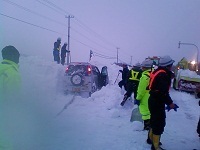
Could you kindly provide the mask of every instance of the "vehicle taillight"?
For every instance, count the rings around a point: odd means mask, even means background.
[[[90,66],[89,67],[88,65],[87,70],[88,75],[90,75],[92,70]]]
[[[65,73],[67,73],[69,69],[69,67],[67,67],[65,71]]]

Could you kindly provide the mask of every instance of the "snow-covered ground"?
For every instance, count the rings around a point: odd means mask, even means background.
[[[131,111],[135,107],[132,101],[127,101],[123,107],[120,106],[123,96],[121,90],[117,84],[121,78],[121,74],[117,80],[117,83],[114,84],[120,67],[108,61],[92,60],[92,63],[100,67],[107,65],[109,73],[110,84],[95,93],[89,98],[83,98],[79,96],[75,96],[74,100],[71,104],[67,105],[66,109],[62,109],[71,101],[73,95],[63,95],[64,87],[63,83],[65,66],[59,65],[53,62],[44,60],[42,58],[30,56],[22,56],[20,60],[20,70],[22,77],[22,90],[21,99],[16,99],[15,101],[9,102],[4,111],[4,121],[8,123],[4,130],[8,132],[8,141],[13,144],[14,150],[150,150],[150,145],[146,144],[147,132],[142,130],[143,126],[141,122],[130,122]],[[192,95],[187,93],[175,91],[171,89],[170,94],[175,103],[180,107],[177,112],[173,111],[167,112],[167,124],[161,139],[164,148],[168,150],[190,150],[195,149],[200,150],[200,140],[196,132],[197,123],[200,115],[200,108],[198,105],[198,100]]]

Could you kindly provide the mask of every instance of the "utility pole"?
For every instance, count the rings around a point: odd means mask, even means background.
[[[68,51],[70,51],[70,19],[75,17],[71,15],[69,15],[65,17],[68,18]],[[68,52],[67,55],[67,66],[69,64],[69,60],[70,52]]]
[[[131,55],[131,60],[130,64],[132,67],[132,57]]]
[[[118,50],[119,48],[117,46],[117,65],[118,63]]]

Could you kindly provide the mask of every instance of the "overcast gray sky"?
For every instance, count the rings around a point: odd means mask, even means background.
[[[184,57],[190,60],[195,60],[197,49],[194,45],[181,45],[180,50],[178,47],[178,42],[189,43],[194,44],[200,48],[200,0],[125,0],[41,0],[0,0],[0,32],[1,36],[0,41],[0,49],[7,45],[14,45],[21,53],[31,55],[39,55],[49,60],[53,60],[52,52],[53,44],[59,36],[62,38],[62,45],[67,42],[68,26],[68,20],[64,16],[72,15],[75,17],[71,19],[70,42],[71,57],[72,61],[88,61],[89,55],[89,51],[92,50],[96,53],[111,57],[116,57],[117,53],[117,47],[119,47],[119,59],[129,63],[132,55],[132,63],[140,62],[149,56],[156,56],[169,55],[177,61]]]

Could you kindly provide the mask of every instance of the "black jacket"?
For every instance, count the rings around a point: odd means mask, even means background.
[[[58,50],[59,52],[61,42],[60,41],[56,41],[55,43],[54,41],[54,50]]]
[[[122,80],[127,81],[127,79],[129,71],[128,67],[124,67],[122,71],[121,69],[120,71],[122,74]]]
[[[157,74],[154,79],[150,88],[149,106],[149,111],[157,116],[164,117],[165,119],[165,104],[168,105],[169,105],[173,102],[169,94],[169,89],[171,85],[171,80],[172,72],[166,68],[164,67],[158,67],[154,72],[153,70],[153,74],[161,70],[163,70],[166,72],[161,72]],[[152,78],[152,74],[151,76],[150,83],[151,83]]]
[[[66,48],[67,44],[64,44],[61,49],[61,57],[66,57],[66,52],[67,52]]]
[[[165,72],[165,73],[163,72],[159,73],[155,78],[153,82],[150,90],[150,94],[152,95],[156,95],[160,97],[162,97],[162,102],[167,105],[171,104],[172,102],[172,100],[169,94],[169,89],[171,85],[172,72],[164,67],[159,67],[152,73],[154,74],[160,70],[164,70]]]

